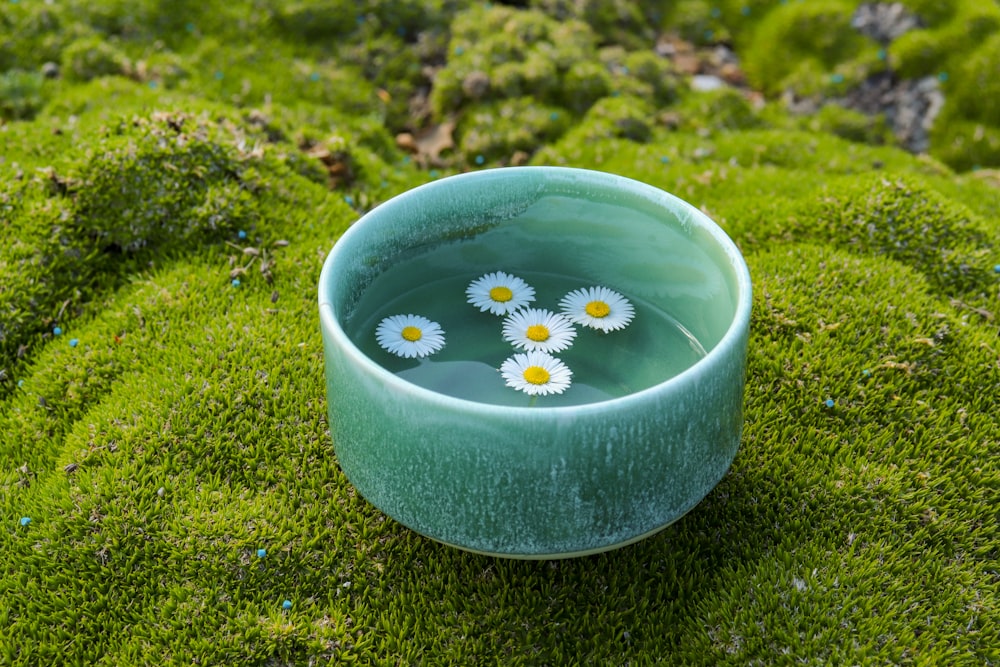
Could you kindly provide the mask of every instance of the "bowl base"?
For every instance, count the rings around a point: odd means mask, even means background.
[[[539,554],[527,554],[494,552],[466,547],[435,538],[429,537],[427,538],[441,544],[470,553],[478,555],[516,560],[559,560],[590,556],[626,547],[644,540],[653,536],[669,527],[684,516],[687,512],[665,524],[639,535],[623,541],[589,549],[570,552]]]

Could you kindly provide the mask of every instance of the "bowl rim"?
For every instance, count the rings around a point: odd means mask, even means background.
[[[321,329],[342,350],[369,375],[373,376],[397,396],[405,395],[434,406],[482,416],[512,415],[521,420],[538,420],[553,416],[597,414],[643,402],[684,386],[720,359],[730,354],[735,346],[746,346],[747,342],[740,332],[749,327],[752,304],[752,287],[750,274],[744,258],[735,243],[720,226],[694,205],[660,188],[638,180],[608,172],[572,167],[548,166],[514,166],[485,169],[453,175],[427,182],[399,194],[362,215],[341,234],[325,258],[317,286]],[[509,406],[483,402],[443,394],[408,381],[391,372],[362,352],[344,331],[334,313],[331,295],[338,258],[354,236],[362,234],[364,221],[386,204],[403,205],[430,190],[465,180],[475,180],[507,171],[512,177],[533,171],[598,183],[605,188],[628,187],[652,199],[673,202],[690,213],[688,220],[708,234],[729,260],[736,277],[736,307],[728,327],[715,346],[696,362],[676,375],[649,387],[621,396],[599,401],[559,406]]]

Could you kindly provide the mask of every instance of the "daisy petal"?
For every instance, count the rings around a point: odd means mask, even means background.
[[[526,308],[507,316],[503,323],[502,335],[505,340],[513,344],[516,348],[528,350],[538,350],[544,352],[557,352],[570,347],[577,333],[571,321],[564,315],[543,309]]]
[[[632,320],[635,312],[632,304],[622,295],[605,287],[598,286],[571,291],[560,302],[560,307],[564,315],[575,323],[606,332],[625,328]]]
[[[570,386],[572,373],[562,361],[544,352],[536,351],[516,354],[504,361],[499,370],[507,386],[524,392],[529,395],[537,395],[560,394]]]
[[[443,347],[445,343],[444,333],[439,324],[421,316],[409,314],[389,316],[383,319],[376,328],[375,335],[379,345],[391,353],[404,358],[424,357],[437,351]]]
[[[470,283],[466,291],[468,302],[483,311],[489,310],[493,315],[506,315],[516,311],[534,301],[536,291],[523,280],[515,276],[502,272],[495,272],[484,275]]]

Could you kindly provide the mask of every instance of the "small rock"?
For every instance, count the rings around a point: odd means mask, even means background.
[[[45,78],[52,79],[58,78],[60,75],[60,68],[58,64],[50,61],[43,64],[41,68],[41,72]]]
[[[857,9],[851,19],[851,25],[859,32],[883,44],[887,44],[910,31],[922,27],[919,17],[909,12],[903,4],[899,2],[887,3],[862,3]]]
[[[714,75],[706,75],[700,74],[692,77],[690,84],[693,91],[706,92],[725,88],[727,85],[725,81],[719,77]]]
[[[414,136],[410,133],[406,132],[401,132],[395,138],[395,140],[397,147],[408,152],[415,153],[419,150],[418,149]]]

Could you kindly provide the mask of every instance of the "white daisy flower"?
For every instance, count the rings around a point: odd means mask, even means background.
[[[468,302],[483,311],[489,310],[493,315],[506,315],[516,311],[535,300],[535,290],[522,279],[503,272],[494,272],[483,276],[470,283],[466,291]]]
[[[571,291],[560,302],[561,311],[573,322],[606,332],[625,328],[634,317],[634,307],[624,296],[605,287],[592,287]]]
[[[499,370],[507,386],[524,392],[529,395],[537,395],[560,394],[571,385],[572,372],[562,361],[544,352],[531,351],[516,354],[504,361]]]
[[[577,333],[571,321],[564,315],[543,309],[526,308],[509,315],[504,319],[502,333],[504,339],[520,349],[548,352],[557,352],[568,348],[572,343]]]
[[[439,324],[421,316],[409,314],[389,316],[383,319],[376,328],[375,336],[380,346],[398,356],[407,358],[424,357],[437,351],[443,347],[445,343],[444,333]]]

